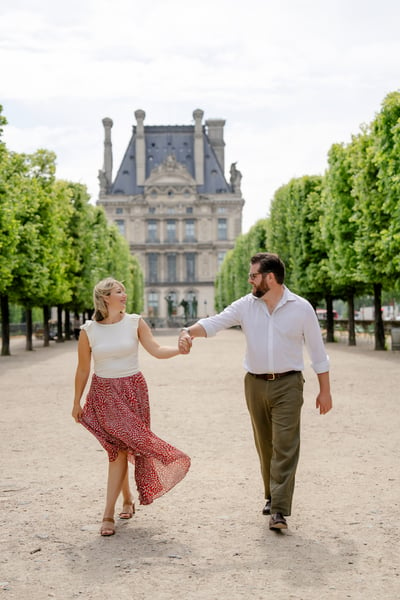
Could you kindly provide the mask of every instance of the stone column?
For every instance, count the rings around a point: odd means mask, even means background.
[[[102,173],[103,173],[105,180],[105,185],[108,189],[112,182],[113,155],[112,153],[111,129],[113,125],[113,122],[111,118],[104,118],[102,121],[104,129],[104,160]]]
[[[224,161],[224,149],[225,145],[224,138],[224,130],[225,120],[221,119],[210,119],[206,121],[207,131],[208,137],[216,155],[223,172],[225,168]]]
[[[197,185],[204,185],[204,146],[203,137],[202,120],[204,113],[201,109],[196,109],[193,113],[193,117],[195,121],[194,153],[195,171],[195,178]]]
[[[140,109],[136,110],[134,114],[137,121],[136,132],[135,152],[136,154],[136,173],[137,185],[143,186],[145,181],[146,176],[145,169],[146,164],[145,157],[145,147],[144,126],[145,112]]]

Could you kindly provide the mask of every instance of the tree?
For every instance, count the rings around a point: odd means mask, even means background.
[[[32,350],[32,309],[36,304],[36,297],[41,288],[47,280],[46,268],[41,258],[41,245],[40,232],[41,228],[40,211],[40,205],[42,198],[42,190],[37,180],[31,178],[29,173],[30,159],[29,155],[15,155],[14,158],[19,158],[18,174],[15,178],[13,191],[15,200],[16,217],[18,230],[18,242],[16,250],[17,259],[13,274],[13,279],[9,291],[9,295],[12,301],[20,303],[25,308],[27,326],[26,343],[26,350]]]
[[[7,356],[10,352],[9,347],[9,325],[8,306],[9,298],[18,301],[31,297],[40,285],[40,278],[43,273],[43,266],[39,260],[40,246],[38,239],[40,225],[35,215],[38,209],[40,194],[36,182],[30,179],[29,174],[30,159],[27,155],[11,152],[3,154],[3,160],[0,170],[0,211],[1,229],[0,240],[1,250],[0,268],[2,276],[1,280],[2,326],[3,335],[2,354]]]
[[[55,179],[55,154],[46,150],[39,150],[31,155],[8,152],[1,139],[2,127],[6,122],[0,106],[0,291],[2,325],[2,354],[9,354],[9,299],[25,308],[27,327],[27,349],[32,350],[32,308],[42,306],[44,326],[44,345],[49,343],[49,322],[51,307],[57,306],[58,341],[63,341],[62,314],[65,310],[66,337],[69,335],[69,311],[88,310],[92,305],[92,290],[97,281],[110,274],[125,282],[128,294],[130,307],[140,313],[143,307],[143,274],[137,259],[131,256],[127,242],[114,226],[108,224],[103,209],[92,206],[85,185]]]
[[[29,175],[38,203],[34,217],[38,227],[37,245],[38,249],[33,266],[34,272],[33,276],[34,286],[29,285],[28,293],[18,295],[27,305],[30,310],[32,306],[43,306],[44,336],[44,345],[48,345],[50,339],[49,326],[50,306],[57,306],[59,312],[57,341],[63,341],[61,323],[60,307],[71,299],[71,289],[67,276],[68,266],[72,256],[72,251],[69,234],[66,225],[69,221],[72,209],[68,201],[68,187],[66,182],[55,180],[55,154],[44,150],[39,150],[29,157]],[[21,279],[25,286],[28,278],[26,268]]]
[[[287,272],[286,283],[293,291],[306,297],[315,306],[324,297],[327,308],[327,341],[334,341],[333,300],[333,288],[328,266],[328,249],[321,232],[321,220],[323,216],[322,189],[323,178],[319,176],[304,176],[300,178],[294,178],[287,185],[280,187],[273,199],[267,231],[272,250],[280,255],[286,266]]]
[[[350,149],[343,144],[333,144],[328,153],[328,168],[323,179],[321,227],[324,240],[328,250],[328,269],[335,296],[346,299],[348,304],[348,345],[356,345],[354,313],[354,295],[364,291],[365,284],[360,283],[357,266],[358,257],[354,246],[357,233],[357,226],[353,218],[354,213],[353,176],[351,165]]]
[[[373,159],[377,169],[377,190],[381,198],[381,205],[380,244],[379,248],[382,266],[387,280],[397,282],[398,287],[400,283],[400,92],[391,92],[383,101],[381,110],[376,117],[372,124],[371,133],[373,152]]]
[[[376,156],[370,129],[364,127],[362,133],[355,137],[351,146],[352,152],[354,209],[353,219],[357,228],[357,234],[355,242],[355,248],[357,255],[357,278],[372,287],[374,294],[375,350],[385,350],[385,339],[382,315],[382,304],[381,299],[383,283],[385,279],[386,267],[385,261],[387,256],[384,251],[385,240],[386,236],[382,235],[387,231],[391,216],[387,211],[378,184],[379,170],[375,160]]]
[[[269,216],[266,227],[269,251],[279,254],[285,264],[287,271],[287,277],[286,282],[290,288],[290,268],[291,256],[289,228],[290,188],[290,182],[282,186],[276,191],[272,200],[270,208]]]
[[[220,312],[230,304],[232,300],[232,291],[234,288],[234,282],[236,277],[234,271],[233,263],[234,263],[234,249],[228,251],[217,275],[215,283],[215,308],[217,312]]]
[[[10,156],[6,150],[4,145],[0,142],[0,299],[2,326],[2,355],[10,355],[9,344],[10,340],[8,294],[9,287],[12,283],[13,272],[16,259],[16,248],[18,240],[18,234],[17,223],[15,215],[15,206],[12,201],[9,192],[10,186],[10,178],[13,171],[12,161]]]
[[[139,314],[143,311],[144,305],[144,278],[142,269],[141,269],[139,261],[137,257],[131,254],[129,267],[130,269],[130,276],[132,283],[132,287],[131,296],[128,300],[128,307],[130,311]]]
[[[91,226],[92,212],[93,208],[90,204],[90,198],[85,185],[72,182],[65,182],[65,202],[70,205],[69,218],[66,222],[66,226],[71,252],[66,271],[66,275],[71,292],[71,299],[64,305],[65,317],[65,338],[70,339],[71,318],[70,313],[78,314],[83,313],[92,300],[88,289],[91,284],[91,278],[90,274],[92,265],[90,251],[92,244],[93,232]]]
[[[248,277],[249,265],[251,256],[258,252],[266,250],[266,220],[259,220],[247,233],[239,236],[236,242],[234,249],[228,252],[222,264],[216,279],[215,290],[215,308],[219,311],[235,300],[249,292]]]

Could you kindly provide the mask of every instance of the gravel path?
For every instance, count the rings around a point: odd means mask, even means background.
[[[149,385],[154,432],[191,455],[193,465],[187,477],[175,489],[149,506],[139,507],[133,520],[118,522],[116,535],[106,539],[98,535],[107,469],[106,455],[93,437],[70,417],[77,342],[72,341],[24,352],[22,340],[12,339],[12,357],[0,357],[1,414],[0,529],[0,598],[18,600],[72,599],[99,600],[253,600],[396,599],[400,597],[400,352],[375,352],[367,348],[349,348],[342,344],[329,344],[334,410],[322,418],[315,409],[316,379],[307,365],[302,430],[302,446],[292,515],[287,533],[269,532],[268,519],[261,514],[263,503],[261,478],[243,393],[243,334],[231,329],[209,340],[195,339],[192,354],[161,362],[141,351],[141,365]],[[177,336],[164,332],[162,343],[174,344]]]

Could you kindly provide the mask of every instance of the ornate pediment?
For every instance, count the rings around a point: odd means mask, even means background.
[[[172,154],[167,156],[163,163],[154,168],[145,182],[145,188],[154,187],[160,188],[165,187],[171,187],[175,188],[196,186],[196,183],[185,166],[177,161],[175,156]]]

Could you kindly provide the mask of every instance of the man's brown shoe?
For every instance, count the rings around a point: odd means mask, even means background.
[[[271,500],[272,499],[268,498],[264,507],[262,511],[262,514],[265,515],[270,515],[271,513]]]
[[[288,528],[286,520],[282,514],[280,513],[275,513],[271,515],[269,523],[269,528],[272,530],[277,530],[286,529]]]

